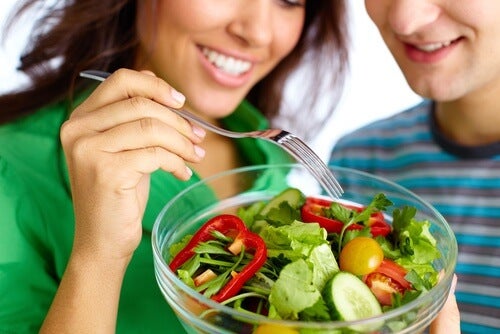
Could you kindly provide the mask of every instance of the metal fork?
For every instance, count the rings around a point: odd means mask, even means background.
[[[284,130],[278,129],[273,129],[259,130],[248,132],[233,132],[213,125],[185,110],[169,108],[174,113],[201,126],[206,129],[226,137],[235,138],[244,138],[248,137],[255,138],[260,138],[276,144],[286,151],[305,167],[323,187],[327,194],[337,200],[344,193],[342,188],[331,171],[312,149],[298,137]],[[104,81],[111,73],[97,70],[87,70],[79,73],[81,77],[92,79],[100,81]]]

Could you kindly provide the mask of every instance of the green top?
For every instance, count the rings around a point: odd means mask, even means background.
[[[38,332],[59,284],[71,252],[74,227],[74,217],[67,168],[59,137],[59,129],[71,110],[68,103],[60,103],[39,110],[34,114],[9,124],[0,126],[0,333],[29,333]],[[180,181],[164,171],[158,171],[152,174],[150,196],[143,222],[143,238],[132,259],[124,279],[118,312],[117,333],[180,333],[184,331],[174,314],[162,296],[154,276],[151,242],[151,230],[156,217],[168,200],[185,188],[200,179],[196,174],[188,181]],[[239,139],[237,143],[245,164],[262,164],[290,162],[289,155],[272,143],[254,139]],[[225,119],[225,126],[229,129],[244,131],[266,128],[268,124],[264,117],[250,105],[244,101],[231,116]]]

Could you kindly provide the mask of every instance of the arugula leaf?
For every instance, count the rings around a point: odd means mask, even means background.
[[[197,287],[196,290],[203,293],[207,298],[209,298],[216,294],[224,285],[226,285],[229,280],[229,275],[230,271],[227,271],[223,273],[218,275],[217,276],[217,277]]]
[[[195,284],[194,281],[191,276],[190,272],[187,270],[178,269],[177,272],[178,277],[187,285],[192,288],[194,289],[195,288]]]
[[[200,254],[214,254],[233,255],[225,249],[225,245],[217,242],[201,242],[194,248],[194,252]]]
[[[178,242],[169,247],[168,250],[171,258],[175,257],[181,250],[185,248],[189,241],[191,240],[192,236],[192,235],[187,234],[189,235],[186,235]]]
[[[201,265],[200,256],[201,255],[197,254],[190,259],[184,264],[182,266],[178,271],[182,269],[183,270],[187,272],[192,277],[195,273],[200,267]]]
[[[218,274],[217,277],[205,283],[198,286],[196,290],[203,293],[207,298],[209,298],[218,292],[223,286],[227,284],[230,279],[231,279],[230,274],[239,266],[245,255],[244,249],[239,255],[236,261],[233,266],[227,269],[223,272]]]

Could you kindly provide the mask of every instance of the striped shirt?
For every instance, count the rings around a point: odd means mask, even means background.
[[[329,164],[359,169],[382,176],[396,182],[418,194],[432,204],[445,217],[455,233],[459,248],[458,261],[456,269],[458,280],[456,295],[461,315],[461,327],[463,333],[500,333],[500,142],[478,147],[464,147],[450,141],[440,133],[434,119],[434,103],[425,101],[403,112],[370,124],[347,135],[339,140],[332,151]]]

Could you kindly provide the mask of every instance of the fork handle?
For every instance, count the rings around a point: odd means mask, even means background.
[[[111,73],[103,71],[97,70],[86,70],[79,73],[80,77],[82,77],[99,81],[103,81],[111,75]]]

